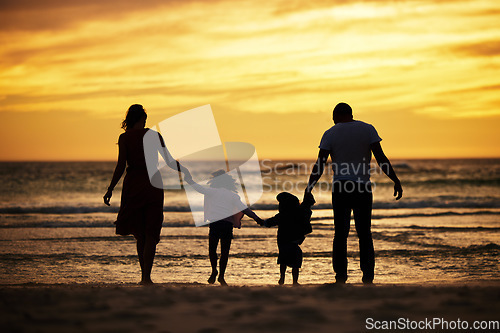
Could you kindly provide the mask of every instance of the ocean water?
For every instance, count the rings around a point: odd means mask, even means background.
[[[375,183],[372,229],[376,254],[376,283],[455,283],[500,280],[500,159],[455,159],[450,160],[416,160],[392,161],[404,186],[404,197],[399,202],[392,199],[392,182],[375,169],[371,180]],[[101,202],[113,172],[115,162],[1,162],[0,170],[0,284],[52,283],[131,283],[139,281],[140,273],[133,237],[116,236],[113,225],[119,205],[121,185],[116,188],[109,208]],[[165,194],[164,225],[152,275],[154,282],[165,283],[171,282],[206,283],[210,270],[208,255],[208,227],[195,227],[184,190],[167,190]],[[273,285],[278,279],[276,229],[259,227],[254,221],[245,219],[241,229],[235,229],[226,278],[231,285]],[[304,260],[299,281],[304,284],[329,283],[335,281],[330,259],[334,232],[330,182],[333,175],[328,168],[314,192],[317,203],[313,208],[313,231],[303,243]],[[313,161],[278,161],[262,160],[260,175],[264,182],[264,194],[252,207],[259,216],[266,219],[277,213],[276,194],[284,189],[301,197]],[[357,239],[353,226],[348,242],[349,282],[358,284],[361,280]]]

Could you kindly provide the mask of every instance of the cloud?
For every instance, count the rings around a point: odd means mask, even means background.
[[[58,109],[76,110],[98,104],[107,106],[101,110],[112,110],[112,104],[128,98],[143,98],[153,105],[162,105],[169,109],[199,102],[233,105],[234,110],[298,112],[330,106],[332,98],[361,99],[366,107],[384,107],[402,104],[421,112],[443,92],[464,89],[463,81],[478,86],[496,85],[491,73],[476,76],[477,69],[487,64],[494,66],[496,62],[486,57],[498,53],[498,42],[492,46],[490,36],[498,32],[491,14],[494,2],[475,2],[472,10],[456,1],[445,2],[337,1],[288,2],[281,0],[259,3],[248,1],[234,3],[230,1],[109,1],[52,1],[42,3],[33,1],[9,1],[2,4],[2,15],[16,24],[1,20],[7,29],[0,32],[1,58],[0,91],[6,96],[0,110],[27,108],[50,109],[57,105]],[[483,55],[467,63],[461,60],[468,55]],[[447,113],[460,114],[460,107]],[[471,22],[466,15],[469,11],[474,14]],[[449,58],[451,49],[455,58]],[[484,15],[486,22],[478,19]]]
[[[475,86],[464,89],[459,89],[450,91],[447,93],[453,94],[472,93],[482,92],[487,91],[500,91],[500,82],[499,84],[480,86]]]
[[[145,11],[152,11],[166,7],[173,10],[176,7],[198,2],[195,0],[191,1],[169,0],[164,1],[160,0],[146,0],[142,1],[128,0],[111,0],[107,1],[93,0],[74,0],[70,1],[60,0],[46,0],[42,1],[32,0],[5,0],[1,2],[0,21],[0,29],[5,31],[20,30],[34,31],[47,30],[54,30],[74,27],[89,20],[116,20],[128,15]]]
[[[458,46],[452,47],[452,51],[458,53],[464,54],[469,56],[486,57],[500,56],[500,42],[499,38],[494,40],[491,40],[459,45]]]

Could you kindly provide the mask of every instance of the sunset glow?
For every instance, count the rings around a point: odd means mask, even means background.
[[[306,1],[158,1],[27,1],[4,2],[0,6],[0,136],[0,160],[113,160],[116,156],[116,140],[121,130],[118,126],[130,104],[142,103],[148,111],[148,125],[152,126],[171,115],[207,104],[212,105],[222,141],[242,141],[255,144],[260,158],[315,158],[322,133],[332,125],[331,110],[340,100],[351,104],[356,118],[372,123],[379,130],[387,155],[403,158],[436,157],[500,157],[500,146],[500,7],[499,1]]]

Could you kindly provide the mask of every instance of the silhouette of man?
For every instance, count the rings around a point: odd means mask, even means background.
[[[403,192],[401,184],[388,159],[385,155],[380,144],[381,139],[372,125],[353,119],[351,107],[345,103],[340,103],[333,109],[333,120],[335,125],[324,133],[319,146],[319,154],[310,176],[308,185],[305,191],[304,198],[310,195],[315,185],[323,173],[328,157],[331,156],[334,177],[332,187],[332,201],[334,216],[335,233],[333,244],[332,261],[337,283],[345,283],[347,279],[347,239],[349,232],[351,211],[353,212],[357,234],[359,239],[360,264],[363,274],[362,283],[373,283],[375,260],[371,229],[371,218],[373,197],[370,180],[370,162],[372,152],[381,169],[394,183],[394,195],[398,201],[402,196]]]

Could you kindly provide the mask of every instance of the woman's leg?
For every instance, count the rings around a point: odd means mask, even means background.
[[[220,266],[220,272],[218,280],[221,284],[222,285],[227,285],[227,284],[224,278],[225,272],[227,265],[229,254],[232,238],[230,237],[226,237],[228,238],[221,238],[221,256],[219,264]]]
[[[156,239],[143,235],[137,238],[137,252],[141,269],[142,278],[140,284],[152,284],[151,275],[152,266],[156,248]]]
[[[141,269],[142,276],[143,275],[144,269],[144,250],[145,238],[143,237],[139,237],[135,240],[137,240],[137,252]]]
[[[212,272],[208,280],[208,284],[213,284],[215,281],[218,273],[217,268],[217,249],[219,240],[217,237],[213,237],[209,236],[209,255],[212,271]]]
[[[151,278],[151,274],[155,253],[156,252],[157,238],[150,236],[146,236],[145,239],[143,254],[143,260],[142,279],[141,284],[153,284]]]
[[[158,203],[151,204],[142,211],[143,217],[141,244],[142,250],[142,262],[141,266],[142,270],[142,277],[141,284],[146,285],[152,285],[151,274],[157,245],[160,240],[160,236],[163,217],[163,204],[161,201],[161,205]],[[139,250],[139,243],[138,245],[138,252]]]

